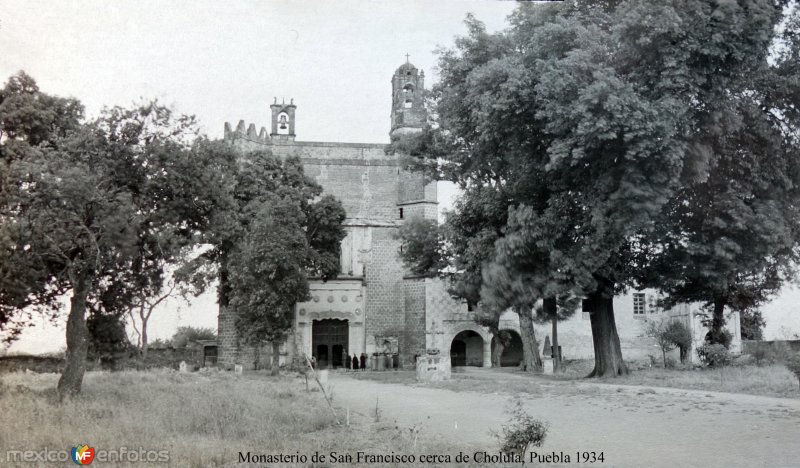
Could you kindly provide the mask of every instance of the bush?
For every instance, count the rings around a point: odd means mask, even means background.
[[[721,367],[727,365],[731,362],[731,354],[725,346],[721,344],[714,344],[708,345],[708,344],[698,348],[697,352],[702,362],[711,367]]]
[[[691,332],[687,325],[678,320],[669,322],[664,331],[664,335],[667,340],[679,348],[680,352],[680,359],[681,363],[684,363],[688,354],[692,341],[692,337]]]
[[[720,344],[726,348],[729,348],[732,340],[732,336],[731,333],[724,329],[717,332],[712,330],[708,332],[705,338],[706,343],[716,344]]]
[[[530,447],[539,447],[543,444],[548,428],[547,424],[539,420],[536,420],[525,411],[519,398],[515,398],[507,411],[511,418],[508,425],[502,426],[502,434],[494,434],[501,442],[501,452],[518,454],[523,457]]]
[[[800,354],[796,354],[786,360],[785,364],[788,369],[793,373],[794,373],[798,380],[798,385],[800,385]]]
[[[185,348],[190,341],[207,340],[212,340],[216,339],[216,329],[205,327],[199,327],[183,326],[178,328],[176,332],[170,340],[170,344],[175,348]]]

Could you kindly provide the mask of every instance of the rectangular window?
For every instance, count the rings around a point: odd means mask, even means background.
[[[634,315],[644,315],[646,311],[646,302],[645,293],[633,293],[633,311]]]
[[[399,218],[402,219],[404,218],[404,210],[403,208],[399,208]]]

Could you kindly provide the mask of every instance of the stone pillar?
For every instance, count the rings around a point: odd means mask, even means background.
[[[492,366],[491,343],[491,339],[487,339],[489,340],[484,340],[483,349],[483,367],[489,368]]]

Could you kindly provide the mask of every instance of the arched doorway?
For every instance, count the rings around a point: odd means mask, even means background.
[[[451,367],[464,366],[483,366],[483,339],[478,333],[472,330],[466,330],[457,334],[453,339],[451,343],[450,349]]]
[[[349,329],[347,320],[326,319],[312,321],[312,353],[315,358],[317,363],[317,367],[321,369],[341,367],[345,365],[345,357],[348,353],[348,335]]]
[[[504,329],[492,338],[492,360],[493,366],[506,367],[517,367],[523,359],[523,345],[521,337],[516,331]]]

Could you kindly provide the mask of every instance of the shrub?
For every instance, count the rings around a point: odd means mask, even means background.
[[[708,344],[698,348],[697,352],[702,362],[703,362],[710,367],[721,367],[731,363],[731,354],[725,346],[721,344]]]
[[[530,447],[539,447],[543,444],[548,428],[547,424],[539,420],[536,420],[525,411],[519,398],[515,398],[512,402],[507,412],[511,417],[508,425],[502,426],[502,434],[494,434],[500,440],[501,446],[500,450],[504,453],[516,453],[523,457]]]
[[[720,344],[726,348],[729,348],[732,340],[732,335],[726,330],[724,329],[717,332],[712,330],[708,332],[705,338],[706,343],[716,344]]]
[[[664,331],[664,335],[667,340],[679,348],[680,354],[680,362],[684,363],[688,354],[688,352],[691,346],[692,338],[691,332],[687,325],[680,321],[675,320],[668,323]]]
[[[798,380],[798,385],[800,385],[800,353],[794,355],[786,360],[785,364],[788,369],[793,373],[794,373]]]
[[[668,367],[666,353],[678,346],[680,352],[680,359],[682,363],[685,361],[692,342],[691,332],[687,326],[681,321],[664,319],[657,321],[648,321],[645,330],[645,334],[655,339],[662,352],[663,366]],[[655,359],[651,356],[652,366],[656,365]]]
[[[178,328],[176,332],[170,340],[170,344],[175,348],[184,348],[188,345],[190,341],[207,340],[212,340],[216,339],[216,329],[205,327],[199,327],[183,326]]]

